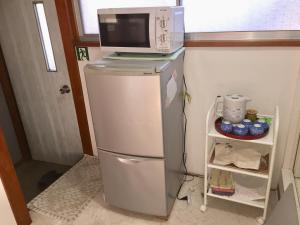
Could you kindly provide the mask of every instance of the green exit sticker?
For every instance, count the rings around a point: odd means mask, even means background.
[[[76,47],[76,50],[77,60],[82,61],[89,61],[89,58],[88,47]]]

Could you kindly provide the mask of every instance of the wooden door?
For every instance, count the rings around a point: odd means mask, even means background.
[[[72,92],[63,94],[59,90],[64,85],[70,86],[70,82],[66,62],[54,0],[43,0],[44,7],[55,59],[57,70],[56,72],[48,72],[46,67],[44,55],[38,27],[32,0],[10,0],[8,1],[0,1],[0,41],[6,61],[8,70],[15,93],[18,105],[33,159],[70,165],[75,163],[83,154],[82,146],[73,99]]]

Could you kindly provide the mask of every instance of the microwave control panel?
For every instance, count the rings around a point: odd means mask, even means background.
[[[156,15],[156,48],[162,52],[169,50],[171,48],[170,35],[169,30],[170,22],[169,13],[166,11],[160,11],[158,15]]]

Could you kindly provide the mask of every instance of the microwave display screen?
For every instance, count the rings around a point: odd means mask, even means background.
[[[101,43],[102,46],[123,47],[150,47],[149,34],[149,14],[104,14],[99,16],[99,20]]]

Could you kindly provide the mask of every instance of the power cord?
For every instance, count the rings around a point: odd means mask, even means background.
[[[185,174],[184,181],[188,182],[194,180],[194,178],[193,175],[191,179],[187,179],[188,173],[186,165],[187,158],[186,155],[186,138],[187,124],[188,122],[185,110],[186,108],[186,94],[184,94],[183,108],[184,122],[184,131],[183,148],[183,158],[182,156],[183,161],[183,165],[185,170]],[[186,82],[185,76],[183,73],[183,76],[184,90],[185,88],[184,93],[188,93],[188,90]],[[189,94],[188,95],[189,97]]]
[[[184,182],[189,182],[194,180],[194,176],[191,176],[193,177],[189,179],[186,177],[190,176],[188,174],[186,163],[187,159],[186,154],[186,142],[187,124],[188,122],[185,110],[186,110],[186,99],[188,98],[189,103],[191,99],[191,96],[189,95],[185,77],[185,74],[183,74],[184,93],[183,96],[183,108],[184,126],[183,151],[183,155],[182,157],[184,169],[185,170],[183,182],[181,183],[180,188],[177,194],[177,199],[187,201],[189,204],[191,200],[191,198],[190,194],[188,194],[182,197],[179,197],[179,194],[181,189]]]

